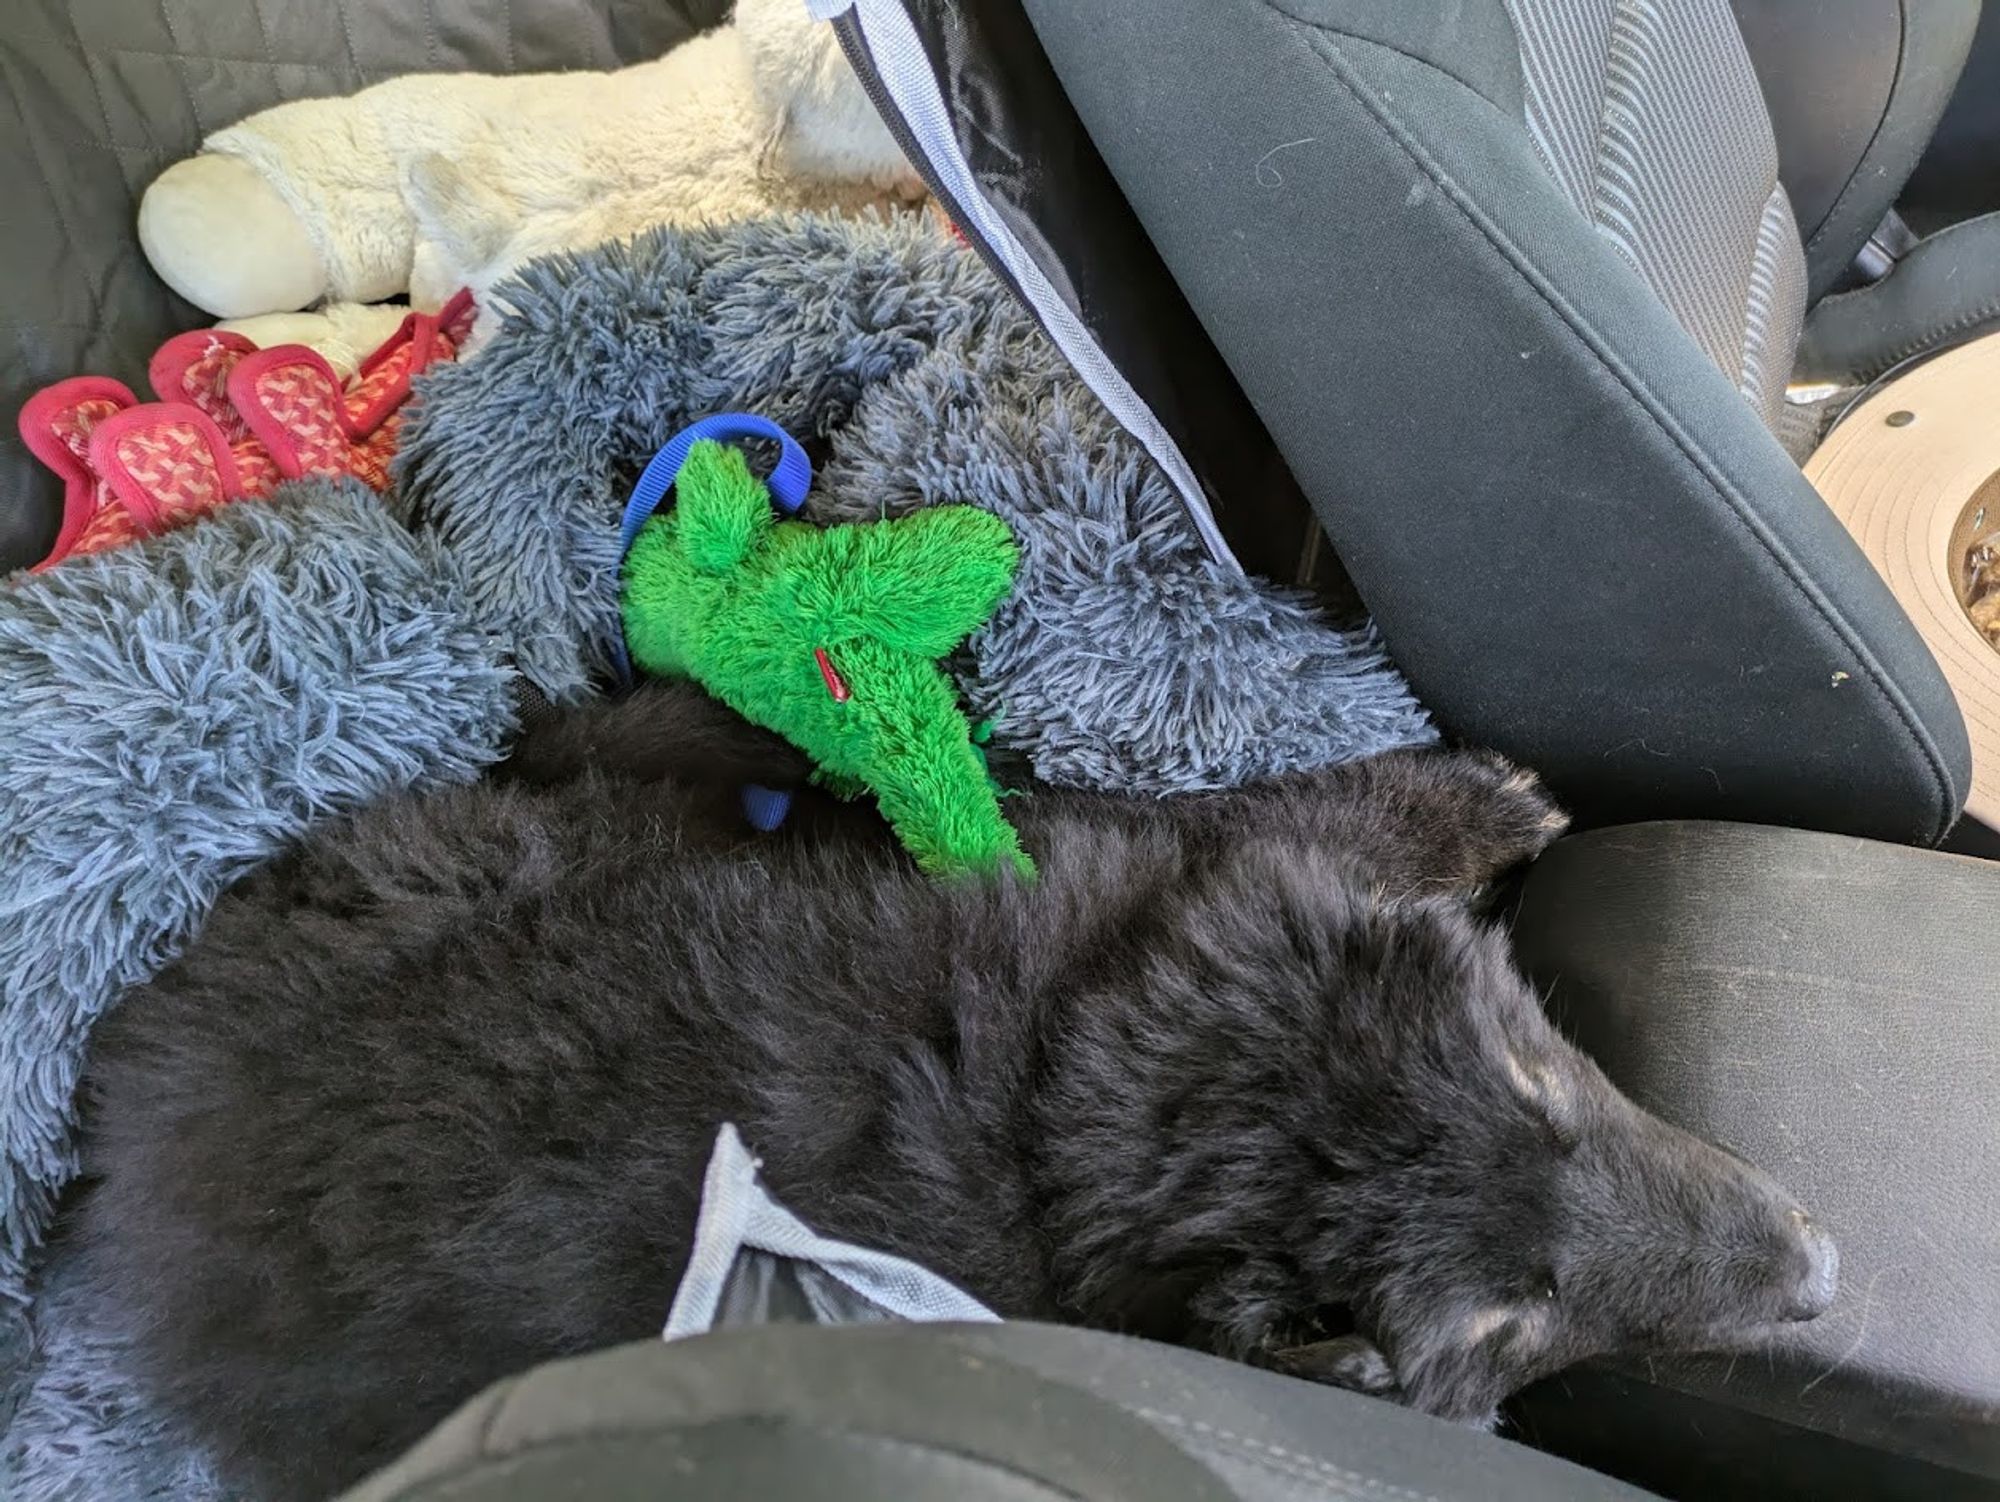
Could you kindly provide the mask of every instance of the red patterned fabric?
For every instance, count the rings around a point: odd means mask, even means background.
[[[109,489],[101,478],[92,477],[92,514],[74,550],[78,552],[97,551],[135,539],[139,534],[131,517],[122,507],[112,504]],[[82,401],[63,412],[51,426],[59,440],[80,464],[88,465],[90,435],[97,426],[122,408],[106,397]]]
[[[339,475],[349,473],[351,445],[340,385],[325,361],[304,348],[282,347],[251,358],[232,380],[232,392],[255,433],[263,440],[289,478],[305,474]]]
[[[379,493],[387,490],[391,481],[390,464],[397,449],[397,437],[401,424],[401,413],[390,416],[375,433],[352,448],[349,455],[351,472]]]
[[[345,407],[358,425],[379,426],[381,420],[375,417],[377,410],[398,407],[407,392],[416,353],[415,344],[408,342],[396,347],[390,357],[372,368],[363,367],[347,389]]]
[[[158,399],[164,403],[187,402],[212,419],[232,445],[250,438],[249,430],[228,399],[227,385],[230,374],[241,359],[256,347],[245,337],[216,330],[199,330],[177,336],[163,345],[150,364],[149,375]]]
[[[452,360],[470,330],[475,310],[469,293],[461,292],[436,315],[412,314],[344,387],[325,360],[302,345],[260,350],[239,335],[212,330],[193,331],[166,342],[148,369],[159,402],[142,404],[118,383],[87,377],[59,383],[30,399],[19,420],[30,449],[66,482],[64,521],[55,546],[38,568],[49,568],[63,559],[116,547],[195,520],[229,501],[267,497],[282,480],[307,475],[351,475],[379,493],[386,488],[412,378],[432,362]]]
[[[110,488],[89,462],[91,435],[105,422],[137,403],[131,391],[115,381],[81,376],[52,386],[32,396],[21,412],[20,431],[29,449],[65,482],[63,516],[51,558],[118,545],[137,535],[136,523],[117,502]]]
[[[108,550],[140,540],[143,536],[130,514],[121,506],[114,503],[101,509],[89,520],[77,542],[65,556],[80,556]]]
[[[117,433],[107,445],[119,470],[129,477],[134,488],[148,498],[153,510],[149,532],[182,524],[230,500],[207,436],[190,422],[167,419]]]
[[[108,398],[85,399],[63,411],[50,426],[60,441],[80,462],[87,460],[90,434],[94,427],[122,408],[113,400]]]
[[[253,437],[231,446],[244,499],[260,499],[267,497],[285,478],[271,454]]]

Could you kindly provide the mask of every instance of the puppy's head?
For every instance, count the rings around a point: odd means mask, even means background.
[[[1638,1108],[1553,1028],[1495,932],[1478,930],[1459,912],[1422,908],[1382,920],[1398,931],[1403,967],[1380,986],[1386,1032],[1372,1051],[1382,1093],[1375,1128],[1388,1150],[1372,1167],[1360,1200],[1374,1220],[1366,1275],[1353,1309],[1413,1405],[1455,1419],[1485,1421],[1509,1393],[1568,1364],[1614,1354],[1728,1348],[1777,1323],[1815,1318],[1835,1297],[1838,1258],[1832,1241],[1779,1185],[1758,1170]]]

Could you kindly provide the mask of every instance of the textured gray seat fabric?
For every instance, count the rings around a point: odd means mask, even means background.
[[[792,1502],[1353,1502],[1644,1502],[1642,1493],[1516,1445],[1379,1402],[1170,1347],[1069,1328],[1012,1323],[730,1330],[671,1345],[642,1344],[536,1369],[477,1398],[394,1465],[346,1495],[344,1502],[552,1502],[557,1497]]]
[[[1506,0],[1519,38],[1526,120],[1537,150],[1568,199],[1635,267],[1699,346],[1769,424],[1775,427],[1804,313],[1806,259],[1789,201],[1779,179],[1777,151],[1758,82],[1726,0]]]
[[[0,11],[0,196],[7,230],[0,238],[0,549],[0,573],[41,557],[54,534],[59,488],[20,445],[13,418],[28,393],[58,379],[83,374],[114,376],[144,395],[147,359],[164,338],[207,320],[159,284],[139,251],[134,226],[137,197],[165,165],[193,152],[206,134],[255,111],[291,98],[347,93],[390,76],[419,70],[508,72],[613,67],[658,55],[726,12],[729,0],[483,0],[477,4],[408,0],[316,0],[309,4],[273,4],[266,0],[6,0]]]
[[[1961,808],[1971,759],[1957,705],[1909,619],[1767,427],[1796,336],[1804,281],[1757,86],[1725,0],[1465,0],[1446,7],[1363,0],[1023,0],[1065,90],[1164,261],[1289,462],[1399,665],[1448,731],[1534,765],[1590,823],[1683,815],[1793,824],[1902,841],[1937,841]]]
[[[1525,968],[1552,988],[1556,1014],[1621,1087],[1648,1108],[1775,1171],[1835,1236],[1841,1251],[1841,1295],[1828,1315],[1789,1330],[1756,1355],[1645,1363],[1629,1391],[1585,1389],[1577,1377],[1547,1393],[1540,1420],[1576,1454],[1682,1496],[1991,1496],[2000,1485],[2000,1110],[2000,865],[1810,833],[1702,823],[1658,823],[1596,832],[1559,843],[1530,872],[1514,935]],[[1622,1409],[1649,1413],[1623,1455],[1607,1443]],[[1726,1428],[1714,1418],[1729,1411],[1761,1417],[1771,1428]]]

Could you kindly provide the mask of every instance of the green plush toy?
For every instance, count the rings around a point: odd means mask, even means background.
[[[640,528],[624,564],[623,626],[634,662],[654,674],[691,677],[746,718],[786,737],[816,761],[822,784],[844,797],[872,790],[884,815],[924,871],[939,875],[1034,870],[1000,806],[949,679],[937,663],[983,623],[1011,589],[1019,552],[1004,522],[968,505],[935,506],[897,519],[824,528],[775,518],[769,493],[736,448],[706,440],[694,444],[678,474],[676,505]]]

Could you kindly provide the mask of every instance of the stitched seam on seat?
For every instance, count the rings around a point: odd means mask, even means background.
[[[1217,1448],[1232,1450],[1249,1459],[1302,1479],[1329,1480],[1362,1487],[1381,1494],[1405,1498],[1415,1502],[1439,1502],[1434,1495],[1333,1464],[1317,1457],[1263,1442],[1207,1422],[1135,1404],[1131,1411],[1143,1418],[1197,1435]]]
[[[1886,358],[1856,370],[1853,374],[1864,380],[1873,380],[1902,362],[1938,348],[1994,318],[2000,318],[2000,293],[1948,323],[1897,348]],[[1882,290],[1887,281],[1882,281],[1821,299],[1814,311],[1815,318],[1828,308],[1857,299],[1865,299]],[[1953,224],[1926,237],[1922,245],[1932,246],[1960,231],[1974,229],[1993,216],[1987,215]]]
[[[436,11],[432,0],[421,0],[425,20],[426,42],[426,59],[431,71],[436,71],[440,68],[441,46],[441,35]]]
[[[1869,140],[1842,189],[1814,232],[1804,243],[1808,254],[1818,247],[1839,219],[1843,208],[1864,178],[1873,176],[1871,159],[1886,130],[1896,102],[1905,82],[1904,72],[1909,62],[1909,24],[1907,0],[1901,0],[1897,7],[1899,27],[1897,63],[1893,73],[1888,97]]]
[[[504,1478],[525,1463],[588,1450],[608,1442],[668,1443],[731,1425],[754,1425],[793,1431],[847,1445],[927,1458],[947,1456],[971,1467],[991,1470],[1082,1502],[1073,1486],[1028,1469],[1012,1458],[990,1454],[966,1444],[910,1438],[829,1420],[817,1420],[764,1410],[646,1423],[639,1421],[584,1426],[570,1431],[537,1435],[501,1449],[489,1449],[491,1414],[482,1429],[479,1452],[461,1455],[432,1472],[415,1477],[403,1497],[445,1498],[467,1480],[489,1481]]]
[[[1498,106],[1475,86],[1438,61],[1412,52],[1389,41],[1366,38],[1371,44],[1407,58],[1447,77],[1485,104],[1498,110]],[[1298,25],[1326,29],[1325,24],[1300,15],[1288,8],[1283,0],[1259,0],[1266,8]]]
[[[1854,374],[1865,380],[1874,380],[1903,362],[1939,348],[1980,325],[2000,317],[2000,293],[1951,321],[1897,348],[1888,357],[1858,368]],[[1821,298],[1814,310],[1814,319],[1828,308],[1880,293],[1897,272],[1891,272],[1884,280]],[[1995,216],[1983,215],[1951,224],[1924,238],[1924,246],[1934,246],[1963,230],[1975,230]]]
[[[268,62],[275,63],[275,57],[272,47],[270,32],[262,14],[262,0],[247,0],[257,28],[262,49]]]
[[[2000,296],[1996,296],[1972,310],[1910,343],[1896,348],[1883,360],[1855,372],[1856,376],[1871,380],[1906,361],[1949,344],[1959,336],[2000,317]]]
[[[234,57],[205,52],[199,55],[202,61],[243,68],[303,69],[337,74],[337,65],[320,59],[298,60]],[[185,61],[189,55],[166,50],[135,47],[110,43],[85,45],[80,40],[76,46],[87,56],[132,57]]]
[[[1204,1436],[1212,1448],[1223,1451],[1234,1445],[1240,1458],[1266,1466],[1297,1479],[1344,1482],[1418,1502],[1439,1502],[1433,1495],[1338,1466],[1323,1459],[1247,1437],[1204,1421],[1130,1402],[1122,1391],[1085,1370],[1063,1380],[1080,1381],[1092,1394],[1142,1418]]]
[[[150,164],[158,161],[158,148],[123,148],[117,144],[117,132],[109,115],[108,106],[97,71],[97,61],[102,51],[85,44],[72,16],[70,20],[71,39],[80,62],[90,83],[104,133],[104,145],[119,157],[118,170],[127,190],[128,202],[136,206],[139,187],[127,174],[122,158],[125,153],[141,152]],[[101,320],[103,309],[103,297],[93,288],[94,309]],[[183,92],[193,106],[184,73],[180,76]],[[167,23],[165,0],[160,0],[160,12],[163,23]],[[46,183],[51,199],[56,195],[53,183]],[[106,331],[100,324],[98,335],[100,340]],[[173,33],[168,23],[169,37]]]
[[[365,75],[359,62],[353,39],[353,35],[347,8],[349,0],[334,0],[336,14],[340,24],[344,44],[353,73],[357,80],[365,80]]]
[[[47,137],[52,145],[57,145],[76,151],[107,151],[122,157],[139,157],[150,163],[159,160],[161,154],[159,148],[91,140],[67,135],[52,135]]]
[[[116,132],[109,117],[108,107],[97,73],[96,58],[92,52],[83,46],[78,37],[78,56],[91,87],[104,129],[104,145],[117,154],[134,148],[121,148],[116,141]],[[135,186],[125,174],[122,158],[119,163],[119,173],[124,179],[129,195],[135,192]],[[157,150],[144,152],[149,159],[157,158]],[[53,184],[49,184],[50,190],[53,195]]]
[[[1315,1498],[1336,1498],[1346,1502],[1370,1502],[1382,1494],[1365,1484],[1351,1483],[1267,1456],[1249,1452],[1208,1437],[1186,1433],[1179,1442],[1188,1452],[1200,1458],[1214,1471],[1222,1474],[1231,1466],[1250,1466],[1267,1476],[1278,1478],[1292,1487],[1308,1486]]]
[[[1614,361],[1587,330],[1581,318],[1500,231],[1477,208],[1421,144],[1375,104],[1351,73],[1351,66],[1330,38],[1367,41],[1322,24],[1301,23],[1317,35],[1304,38],[1309,49],[1319,55],[1341,88],[1440,189],[1446,199],[1559,318],[1602,368],[1615,378],[1659,431],[1666,436],[1776,565],[1839,642],[1867,672],[1867,680],[1888,706],[1935,782],[1939,797],[1929,839],[1941,839],[1953,819],[1955,799],[1942,754],[1923,731],[1913,708],[1855,632],[1803,576],[1797,566],[1700,453],[1633,372]]]
[[[90,83],[94,102],[98,108],[100,120],[104,128],[104,141],[108,144],[116,142],[117,134],[112,125],[102,87],[97,75],[93,50],[84,44],[72,21],[72,38],[78,58]]]
[[[80,256],[87,242],[79,238],[76,229],[64,207],[64,197],[58,190],[42,146],[30,124],[22,102],[26,95],[13,76],[14,68],[6,53],[0,51],[0,77],[8,78],[9,86],[4,92],[13,105],[23,141],[27,143],[44,191],[71,255]],[[85,286],[91,300],[91,321],[88,327],[100,339],[104,330],[104,307],[102,287],[87,280]],[[75,38],[73,17],[70,25]],[[82,39],[75,37],[80,48]]]
[[[209,134],[193,92],[186,68],[186,58],[167,10],[167,0],[156,0],[156,7],[161,23],[173,50],[166,54],[174,64],[172,71],[179,84],[190,113],[190,117],[199,133],[204,137]]]

